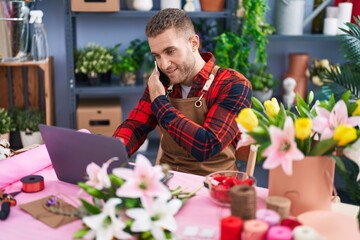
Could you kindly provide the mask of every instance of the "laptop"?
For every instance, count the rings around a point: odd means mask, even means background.
[[[86,169],[87,165],[93,162],[100,166],[109,159],[113,157],[118,157],[118,160],[111,163],[108,169],[108,172],[117,167],[132,167],[128,163],[128,156],[124,144],[119,139],[105,136],[82,132],[71,129],[39,124],[39,129],[48,152],[56,174],[59,180],[70,183],[75,184],[81,181],[86,181]]]

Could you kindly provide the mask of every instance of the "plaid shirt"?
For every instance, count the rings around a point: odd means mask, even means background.
[[[199,161],[203,161],[208,159],[221,151],[230,144],[235,147],[240,137],[240,132],[234,119],[242,108],[250,107],[252,94],[250,82],[241,74],[231,69],[220,68],[209,90],[204,96],[207,105],[208,111],[204,124],[200,126],[186,118],[181,112],[172,106],[164,95],[157,97],[151,104],[148,87],[147,86],[142,97],[138,102],[134,109],[129,113],[129,116],[116,130],[112,136],[122,138],[126,146],[129,156],[135,152],[141,145],[146,138],[147,134],[155,128],[159,124],[172,136],[174,140],[195,158]],[[206,63],[202,70],[195,76],[192,87],[189,93],[188,98],[201,96],[201,91],[213,68],[215,60],[214,56],[210,53],[202,53],[202,56]],[[175,84],[170,97],[175,98],[182,98],[181,85]]]

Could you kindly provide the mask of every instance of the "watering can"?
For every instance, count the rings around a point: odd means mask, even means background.
[[[276,0],[276,7],[275,14],[276,12],[275,21],[275,26],[277,34],[282,35],[303,35],[303,28],[312,21],[312,19],[316,17],[332,0],[325,0],[304,19],[305,11],[305,0]]]

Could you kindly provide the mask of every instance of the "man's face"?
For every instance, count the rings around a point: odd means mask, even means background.
[[[163,33],[157,36],[152,38],[148,38],[148,40],[151,51],[155,58],[158,66],[162,72],[168,76],[171,84],[179,84],[177,83],[191,84],[193,76],[197,73],[193,73],[195,65],[195,57],[194,44],[196,44],[197,38],[194,36],[190,37],[178,31],[173,28],[167,30]]]

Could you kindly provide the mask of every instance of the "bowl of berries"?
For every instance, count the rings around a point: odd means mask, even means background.
[[[221,206],[230,207],[231,202],[230,193],[230,188],[236,185],[241,185],[256,186],[256,180],[253,176],[249,176],[247,173],[239,171],[233,171],[228,170],[224,171],[218,171],[210,174],[205,177],[204,185],[208,188],[211,200],[217,204]]]

